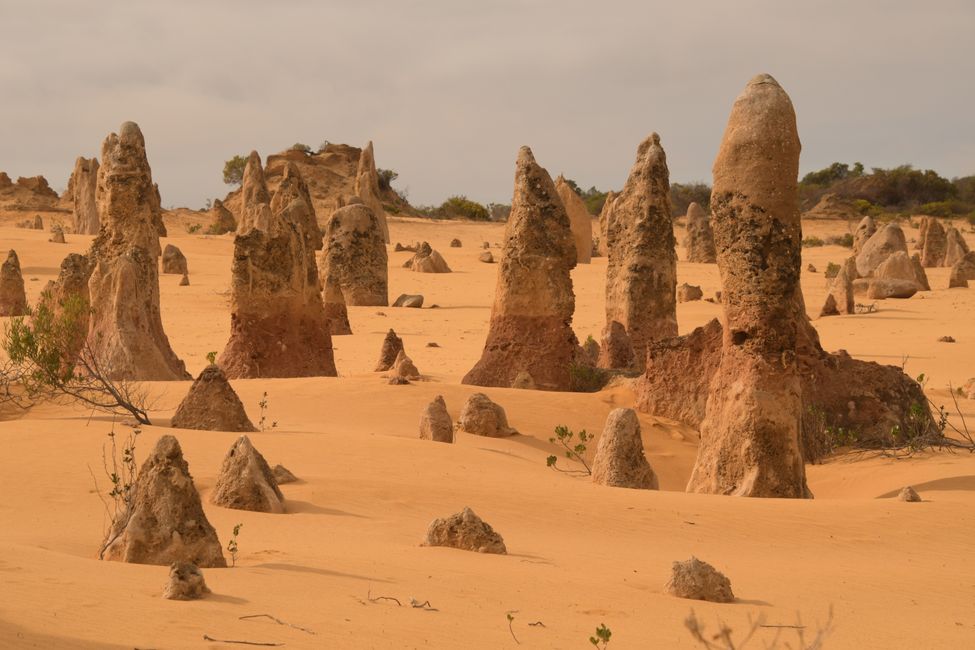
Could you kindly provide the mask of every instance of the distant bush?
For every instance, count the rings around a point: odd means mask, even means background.
[[[811,172],[805,175],[799,183],[805,185],[827,186],[835,182],[849,178],[862,176],[864,171],[864,166],[858,162],[854,163],[853,167],[844,163],[834,162],[829,167],[816,171]]]
[[[839,273],[841,269],[840,265],[832,262],[828,262],[825,274],[825,278],[830,279],[835,278]]]
[[[971,209],[969,205],[956,199],[952,199],[946,201],[932,202],[921,205],[916,209],[917,213],[922,215],[944,217],[952,217],[969,213]]]
[[[378,179],[378,183],[381,190],[391,190],[391,183],[397,179],[399,175],[394,170],[386,169],[377,169]]]
[[[492,221],[507,221],[511,210],[511,205],[507,204],[490,203],[486,206]]]
[[[234,157],[226,161],[223,170],[223,180],[225,184],[232,185],[241,185],[243,174],[247,162],[247,158],[236,154]]]
[[[707,212],[710,206],[711,186],[701,182],[684,184],[678,183],[672,183],[670,187],[670,195],[672,206],[672,216],[680,216],[686,214],[688,206],[693,202],[697,203]]]
[[[803,248],[820,247],[824,246],[825,242],[821,239],[817,237],[805,237],[801,243]]]
[[[291,146],[291,150],[300,151],[306,154],[311,154],[312,150],[310,146],[306,144],[302,143],[296,143]]]
[[[317,153],[323,153],[331,143],[327,140],[323,140],[320,144],[317,150]]]
[[[846,233],[841,236],[828,236],[826,239],[826,244],[831,245],[836,245],[852,249],[854,241],[852,233]]]
[[[490,214],[485,206],[470,200],[466,196],[461,195],[457,196],[452,196],[442,203],[438,210],[442,214],[442,218],[449,218],[454,219],[458,218],[479,221],[486,221],[490,220]]]
[[[597,392],[603,388],[609,381],[610,375],[606,370],[586,364],[571,363],[569,367],[571,390],[574,392]]]

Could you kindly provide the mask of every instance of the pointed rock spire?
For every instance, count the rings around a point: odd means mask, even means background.
[[[171,427],[188,429],[238,432],[252,432],[257,430],[248,417],[242,403],[219,366],[212,364],[203,370],[193,383],[189,391],[177,408],[171,422]]]
[[[247,435],[240,437],[229,450],[222,464],[211,499],[213,504],[233,509],[273,513],[283,513],[285,509],[283,495],[278,486],[270,467],[264,458],[253,446]]]

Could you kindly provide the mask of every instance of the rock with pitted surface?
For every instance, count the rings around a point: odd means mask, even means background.
[[[710,386],[697,458],[686,490],[691,492],[760,497],[809,497],[800,439],[803,402],[796,357],[801,298],[799,286],[801,228],[797,179],[800,147],[794,110],[789,96],[771,76],[764,74],[754,77],[735,101],[713,169],[712,219],[723,289],[722,305],[727,323],[719,362]]]
[[[389,242],[389,233],[386,215],[380,197],[379,178],[375,162],[373,143],[370,140],[361,152],[354,184],[354,192],[362,200],[363,204],[373,211],[378,221],[384,244]]]
[[[716,252],[712,228],[707,214],[697,202],[691,202],[687,208],[686,221],[686,235],[683,243],[686,253],[688,262],[697,263],[716,263]]]
[[[873,218],[868,215],[863,218],[858,225],[854,233],[853,255],[858,256],[866,242],[876,233],[876,227]]]
[[[968,253],[970,249],[961,232],[953,226],[949,226],[946,230],[946,249],[943,266],[951,268]]]
[[[204,369],[193,383],[189,391],[177,408],[170,425],[175,428],[235,432],[253,432],[257,430],[247,416],[244,406],[219,366],[212,364]]]
[[[420,374],[411,358],[406,355],[401,349],[397,356],[390,371],[389,376],[394,377],[398,377],[413,380],[420,378]]]
[[[516,434],[518,432],[509,426],[504,408],[494,402],[486,395],[482,393],[474,393],[464,402],[458,422],[458,430],[475,435],[490,437],[505,437]]]
[[[611,220],[612,212],[612,206],[617,195],[612,189],[607,194],[598,218],[599,236],[599,240],[596,248],[599,255],[605,257],[608,255],[608,225]]]
[[[455,238],[453,239],[452,239],[450,243],[450,247],[454,247],[458,248],[462,247],[462,243],[460,239]]]
[[[555,187],[568,216],[575,246],[576,263],[590,263],[592,250],[592,219],[584,202],[577,192],[565,181],[564,176],[560,175],[555,182]]]
[[[682,598],[722,603],[734,602],[735,597],[732,591],[730,580],[711,565],[692,556],[689,560],[681,562],[673,562],[672,575],[667,587],[670,594]]]
[[[898,500],[905,502],[920,502],[923,500],[912,486],[907,486],[902,489],[898,495]]]
[[[315,252],[321,241],[308,191],[296,167],[289,165],[270,203],[271,218],[266,229],[253,228],[235,237],[231,287],[231,336],[217,362],[231,378],[337,376],[330,332],[320,291]]]
[[[952,268],[950,275],[948,288],[967,288],[969,280],[975,280],[975,251],[966,253]]]
[[[96,199],[101,227],[88,256],[93,268],[89,283],[91,315],[87,340],[92,354],[109,378],[136,380],[182,380],[190,378],[183,363],[175,354],[163,329],[160,310],[158,260],[161,254],[156,213],[153,206],[154,189],[142,132],[134,122],[125,122],[117,134],[111,133],[103,143],[97,184]]]
[[[641,489],[658,489],[658,480],[645,456],[639,421],[634,410],[627,408],[619,408],[610,412],[598,443],[592,466],[592,481],[598,484],[614,487]]]
[[[819,317],[855,313],[855,298],[853,288],[853,281],[856,275],[856,265],[855,256],[851,256],[844,262],[836,276],[829,281],[827,298]]]
[[[272,469],[272,473],[277,484],[279,485],[297,482],[298,478],[289,470],[281,464],[277,464]]]
[[[142,564],[167,565],[176,562],[190,562],[199,567],[225,567],[226,563],[215,531],[208,521],[177,439],[171,435],[164,435],[159,440],[141,467],[134,483],[130,502],[109,531],[101,552],[102,559]]]
[[[632,343],[623,325],[616,321],[611,321],[602,331],[602,343],[600,347],[600,354],[597,365],[602,368],[625,369],[635,368],[635,355]]]
[[[464,384],[509,387],[520,371],[527,371],[541,390],[569,390],[572,385],[570,370],[578,343],[571,327],[575,303],[570,272],[575,265],[572,250],[574,246],[568,217],[548,173],[537,164],[529,147],[522,147],[517,160],[512,208],[506,225],[504,251],[499,265],[498,278],[487,337],[481,358],[462,380]]]
[[[911,264],[913,271],[913,278],[918,287],[918,291],[932,291],[925,271],[921,263],[920,254],[915,253],[915,254],[911,256]]]
[[[320,260],[320,270],[323,277],[334,276],[341,287],[347,306],[388,306],[388,259],[380,222],[373,212],[361,203],[353,203],[335,211],[326,223],[324,248]]]
[[[478,255],[478,260],[483,263],[494,263],[495,261],[493,255],[490,251],[484,251]]]
[[[703,296],[703,291],[699,286],[682,283],[677,289],[677,299],[678,303],[702,300]]]
[[[424,302],[424,298],[423,295],[417,294],[401,294],[392,304],[393,307],[415,308],[421,308]]]
[[[382,372],[390,370],[393,366],[400,353],[404,351],[404,347],[402,339],[398,337],[393,329],[390,329],[385,336],[381,350],[380,358],[374,372]]]
[[[173,600],[193,600],[200,599],[211,592],[206,584],[201,570],[193,562],[175,562],[170,565],[169,580],[164,588],[163,598]]]
[[[251,230],[256,229],[266,232],[271,228],[272,217],[270,204],[271,196],[267,186],[260,155],[255,151],[251,151],[249,155],[243,172],[237,223],[237,233],[241,235],[247,235]]]
[[[924,239],[921,257],[922,266],[926,268],[940,267],[944,265],[945,257],[947,250],[947,238],[945,230],[938,218],[934,217],[926,217],[927,225],[924,231]]]
[[[14,250],[10,250],[6,259],[0,267],[0,316],[21,316],[26,315],[28,308],[24,282],[18,256]]]
[[[73,232],[77,234],[94,235],[98,233],[100,225],[96,200],[97,177],[99,166],[97,158],[89,159],[78,157],[68,183],[66,194],[71,200],[72,206]]]
[[[54,224],[51,228],[51,237],[49,238],[49,242],[54,243],[66,243],[65,236],[63,228],[60,224]]]
[[[226,455],[216,481],[211,499],[213,504],[232,509],[271,513],[281,513],[285,512],[284,499],[270,467],[262,455],[256,449],[246,435],[237,440]]]
[[[419,428],[419,435],[420,439],[449,443],[453,443],[453,423],[447,411],[446,405],[442,396],[438,395],[425,409],[421,417]]]
[[[429,243],[424,240],[412,258],[404,266],[415,272],[430,273],[448,273],[452,271],[438,251],[433,250]]]
[[[608,251],[606,282],[606,327],[617,321],[625,328],[633,347],[635,368],[642,370],[649,345],[655,340],[677,336],[676,302],[676,277],[677,259],[670,198],[669,173],[664,152],[657,134],[653,133],[639,145],[636,161],[622,190],[614,201],[611,217],[607,225]]]
[[[162,273],[167,274],[171,274],[184,275],[188,274],[188,267],[186,258],[179,248],[171,244],[167,244],[163,251],[162,258]]]
[[[479,517],[469,508],[465,507],[461,512],[446,518],[435,519],[429,526],[423,546],[442,546],[483,553],[506,554],[506,548],[501,535]]]

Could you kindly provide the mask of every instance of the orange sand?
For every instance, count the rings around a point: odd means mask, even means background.
[[[354,335],[334,338],[340,378],[233,382],[255,423],[261,394],[268,391],[268,417],[278,427],[251,437],[270,463],[283,463],[303,481],[283,486],[289,514],[275,515],[227,510],[206,503],[222,458],[235,434],[176,430],[210,519],[225,545],[233,525],[243,522],[237,568],[204,570],[213,596],[193,603],[160,599],[168,569],[95,560],[105,521],[87,466],[97,469],[111,418],[66,406],[40,405],[20,419],[0,421],[0,647],[243,648],[205,641],[202,637],[283,643],[289,648],[514,648],[505,612],[513,611],[513,631],[524,648],[586,648],[596,626],[604,622],[613,632],[610,648],[695,648],[682,623],[692,608],[713,630],[719,618],[740,632],[759,614],[771,624],[794,624],[799,612],[810,630],[835,612],[827,648],[975,648],[975,455],[924,454],[908,460],[842,458],[807,468],[814,501],[758,500],[684,494],[682,490],[695,459],[697,433],[683,426],[641,414],[647,455],[660,478],[660,492],[605,488],[545,468],[549,437],[557,423],[599,432],[610,409],[634,403],[625,381],[593,395],[461,387],[459,380],[481,354],[498,267],[477,262],[481,241],[501,242],[503,225],[391,219],[392,242],[426,239],[444,254],[454,274],[416,274],[400,267],[410,253],[390,253],[390,295],[421,293],[440,309],[349,308]],[[856,357],[905,366],[910,374],[926,373],[931,398],[945,403],[949,381],[956,386],[975,374],[975,290],[946,290],[948,269],[927,270],[934,290],[904,301],[880,301],[878,313],[824,319],[815,323],[827,349],[844,348]],[[174,348],[194,374],[203,368],[207,351],[221,351],[229,332],[228,292],[232,237],[189,236],[174,222],[170,238],[188,257],[191,286],[178,287],[179,275],[161,275],[163,322]],[[421,409],[439,393],[455,418],[466,395],[481,389],[503,405],[521,436],[500,440],[461,435],[453,447],[416,439]],[[495,556],[419,546],[429,521],[470,506],[504,536],[510,555]],[[2,247],[18,250],[32,302],[69,251],[85,252],[91,238],[68,234],[68,245],[48,244],[48,233],[11,228],[21,212],[4,219]],[[675,599],[664,592],[672,562],[694,554],[730,576],[738,602],[720,605]],[[574,325],[580,341],[602,329],[604,258],[573,271],[578,305]],[[392,387],[372,371],[386,329],[393,326],[427,381]],[[162,433],[189,382],[153,384],[158,403],[140,439],[140,459]],[[802,274],[806,304],[815,317],[826,293],[821,271],[849,253],[837,246],[804,250],[804,258],[821,272]],[[720,287],[716,266],[681,263],[678,281],[701,285],[707,297]],[[719,306],[699,301],[677,307],[682,334],[718,315]],[[907,483],[915,486],[927,502],[907,505],[889,497]],[[843,233],[847,225],[806,223],[806,234]],[[250,614],[268,614],[313,631],[313,635],[263,619],[238,620]],[[970,425],[975,425],[975,401],[960,400]],[[409,599],[430,602],[437,612],[409,607]],[[774,638],[775,629],[760,629],[757,646]],[[369,595],[397,597],[404,605],[366,599]],[[935,342],[947,333],[959,340],[954,345]],[[447,247],[454,236],[465,242],[460,250]]]

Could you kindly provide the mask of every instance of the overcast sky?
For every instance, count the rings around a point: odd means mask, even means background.
[[[209,197],[223,196],[222,161],[255,148],[264,156],[300,141],[315,147],[324,139],[360,146],[373,139],[378,167],[395,169],[413,204],[436,203],[455,193],[483,202],[509,202],[518,147],[527,144],[553,176],[563,173],[585,187],[620,188],[640,142],[650,131],[660,132],[673,182],[710,181],[710,170],[733,99],[757,72],[772,73],[791,96],[796,107],[803,146],[802,173],[837,160],[886,167],[908,162],[950,176],[975,174],[975,0],[711,0],[630,1],[404,0],[178,0],[152,1],[0,0],[0,168],[13,176],[42,174],[61,191],[77,155],[98,155],[103,138],[127,119],[141,124],[164,206],[199,206]]]

